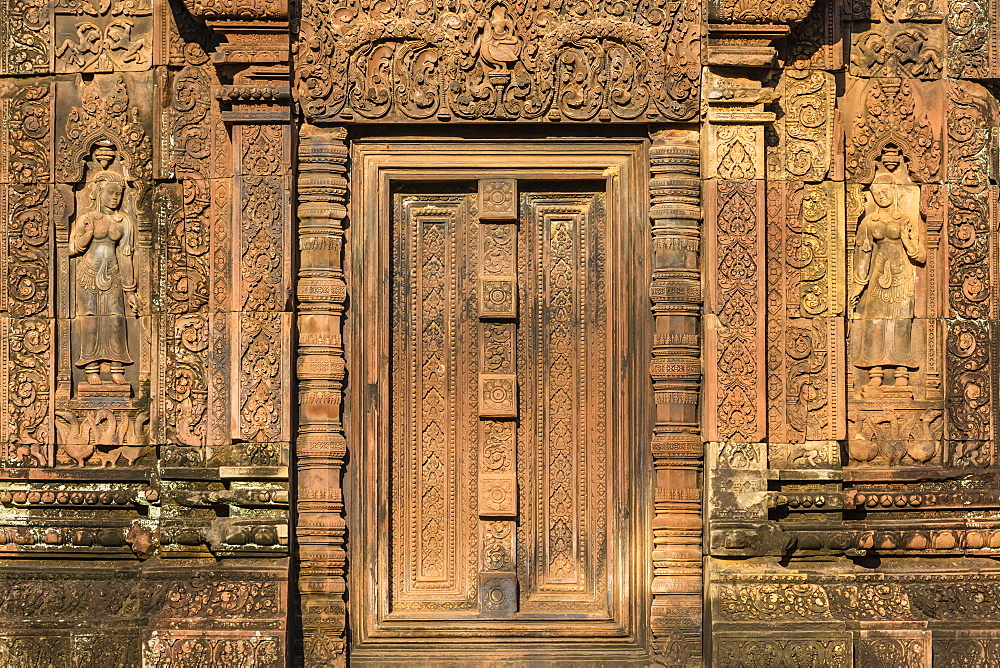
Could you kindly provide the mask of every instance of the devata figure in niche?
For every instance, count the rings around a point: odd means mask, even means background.
[[[136,280],[132,257],[136,234],[134,221],[121,210],[125,189],[124,177],[105,169],[94,177],[89,196],[93,203],[88,211],[79,217],[71,229],[69,240],[71,256],[80,256],[75,275],[75,334],[79,343],[79,355],[75,364],[85,370],[87,385],[102,385],[102,366],[107,366],[112,384],[128,385],[123,368],[132,363],[128,348],[126,321],[126,307],[138,318],[139,312]]]
[[[866,195],[866,207],[857,230],[851,298],[857,320],[854,335],[858,338],[854,366],[868,371],[868,386],[876,387],[889,384],[888,371],[897,387],[909,385],[909,372],[918,368],[912,338],[912,330],[916,293],[916,266],[925,263],[927,253],[920,208],[920,189],[909,177],[898,148],[889,145],[884,151],[880,166]]]

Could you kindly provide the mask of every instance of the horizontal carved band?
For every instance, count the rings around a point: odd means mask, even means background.
[[[300,299],[308,301],[320,301],[345,302],[347,295],[347,288],[341,279],[335,279],[303,278],[299,282],[297,291]]]
[[[651,368],[651,374],[656,378],[670,379],[671,378],[680,378],[696,380],[700,378],[701,374],[701,366],[700,362],[682,362],[678,361],[670,362],[658,362],[654,362],[655,368]],[[658,404],[660,401],[660,393],[657,393],[656,399]],[[665,400],[664,403],[670,402]]]
[[[192,15],[201,19],[212,20],[227,19],[245,21],[254,21],[284,19],[288,17],[288,5],[286,0],[184,0],[185,4]]]
[[[653,280],[650,289],[650,298],[654,301],[662,301],[681,302],[700,303],[702,299],[701,285],[692,281],[684,280],[661,280]]]

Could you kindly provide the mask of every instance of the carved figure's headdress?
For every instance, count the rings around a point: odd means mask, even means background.
[[[97,200],[99,191],[100,193],[108,184],[116,184],[124,189],[126,182],[123,176],[114,171],[101,171],[94,177],[89,196],[93,200]]]

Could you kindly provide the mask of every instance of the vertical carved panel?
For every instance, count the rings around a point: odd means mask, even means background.
[[[287,441],[290,414],[284,394],[285,381],[289,375],[289,352],[283,342],[288,340],[290,321],[283,313],[289,309],[291,260],[288,252],[290,229],[288,205],[288,129],[280,125],[242,124],[234,127],[234,150],[239,158],[234,191],[235,233],[239,239],[239,260],[231,263],[238,279],[234,305],[239,312],[240,348],[238,352],[240,369],[237,410],[240,417],[238,433],[244,441],[271,443]]]
[[[772,443],[799,443],[805,440],[829,440],[843,437],[846,403],[841,380],[845,373],[845,331],[842,317],[844,276],[843,247],[844,186],[838,183],[808,184],[792,181],[775,181],[768,185],[767,269],[768,293],[768,437]]]
[[[479,379],[479,414],[482,419],[480,438],[479,513],[481,517],[517,519],[517,500],[516,423],[507,418],[518,418],[518,390],[515,370],[517,325],[512,320],[517,317],[517,226],[514,222],[498,223],[481,222],[494,217],[516,220],[518,212],[517,184],[515,180],[482,180],[479,184],[478,298],[480,319],[486,320],[479,329],[482,349]],[[499,545],[495,537],[500,532],[512,540],[517,527],[512,521],[504,531],[495,524],[486,525],[484,550],[495,550]],[[515,596],[502,606],[490,605],[508,612],[515,610],[517,601]],[[495,563],[486,570],[499,570]],[[508,555],[509,564],[513,564],[513,555]],[[505,587],[498,591],[506,595]]]
[[[944,402],[942,382],[944,312],[941,308],[947,281],[942,262],[941,235],[944,202],[940,185],[945,144],[941,136],[944,82],[919,80],[915,73],[905,73],[896,78],[850,80],[843,107],[852,120],[847,132],[846,152],[848,229],[847,244],[848,268],[846,281],[849,345],[847,466],[880,469],[914,466],[937,467],[944,463],[942,436]],[[940,15],[940,6],[930,2],[925,8],[886,2],[879,8],[881,25],[900,27],[900,22],[917,21],[914,11]],[[898,220],[909,246],[903,247],[880,231],[887,220]],[[896,257],[898,263],[891,268],[879,257]]]
[[[1000,22],[1000,7],[990,0],[949,0],[947,21],[948,29],[948,73],[952,78],[977,79],[995,77],[1000,65],[1000,31],[996,28]]]
[[[479,312],[482,318],[514,318],[517,314],[517,289],[514,263],[516,256],[516,228],[513,224],[491,223],[483,223],[480,227],[481,242],[479,251],[482,259],[478,286],[480,307]],[[516,207],[516,203],[505,206]],[[513,191],[507,194],[513,198]]]
[[[554,212],[539,222],[545,236],[541,241],[542,265],[539,276],[547,303],[541,315],[540,377],[547,380],[547,388],[538,394],[541,400],[538,433],[547,435],[547,447],[540,463],[545,476],[541,493],[544,514],[538,567],[540,578],[536,588],[544,591],[562,583],[577,584],[581,579],[577,557],[582,546],[578,543],[580,512],[576,488],[586,468],[586,461],[579,457],[587,451],[575,446],[586,417],[578,412],[586,396],[586,386],[581,387],[582,373],[581,347],[571,325],[580,318],[582,307],[580,278],[575,269],[579,264],[579,235],[585,234],[585,217],[569,212]]]
[[[996,232],[998,191],[995,182],[995,157],[990,154],[995,145],[989,120],[994,111],[981,91],[967,84],[954,83],[948,87],[948,271],[949,319],[947,339],[947,403],[948,407],[947,438],[953,441],[953,465],[959,467],[984,467],[995,465],[993,452],[995,378],[991,371],[994,354],[996,289],[993,285],[997,275]]]
[[[831,173],[835,157],[834,134],[834,112],[836,97],[836,84],[832,74],[813,70],[787,69],[782,73],[777,92],[781,95],[779,106],[782,112],[769,131],[771,141],[767,151],[767,168],[769,177],[773,179],[789,179],[805,181],[821,181]]]
[[[393,395],[400,398],[400,411],[405,420],[394,429],[393,450],[399,465],[394,471],[397,483],[391,522],[397,570],[392,581],[392,604],[394,610],[425,609],[471,605],[470,592],[474,591],[464,556],[468,547],[463,538],[469,535],[468,490],[458,484],[468,453],[462,451],[462,412],[469,410],[461,330],[465,329],[456,310],[467,283],[459,278],[460,249],[465,247],[464,231],[468,225],[468,202],[459,197],[437,199],[397,196],[396,256],[404,260],[394,266],[392,332],[394,346]]]
[[[0,75],[18,75],[45,74],[51,71],[52,51],[52,30],[49,3],[42,0],[4,0],[0,5]]]
[[[606,490],[603,473],[606,469],[606,341],[603,334],[607,326],[605,236],[606,214],[602,196],[590,198],[531,194],[522,204],[524,217],[521,241],[524,247],[521,266],[525,285],[539,286],[534,294],[527,293],[524,319],[532,338],[518,341],[525,349],[521,431],[517,441],[528,447],[526,464],[540,473],[536,481],[526,481],[530,495],[525,502],[534,508],[535,531],[525,531],[526,549],[533,564],[522,573],[526,588],[522,610],[542,612],[548,601],[580,601],[580,610],[601,609],[599,598],[607,585],[586,575],[601,572],[606,550]]]
[[[709,229],[707,263],[714,273],[715,280],[709,282],[707,310],[712,314],[707,327],[706,349],[714,361],[706,366],[707,400],[706,415],[707,441],[761,441],[765,432],[764,408],[765,374],[764,234],[763,230],[764,194],[763,181],[708,181],[708,203],[713,224]]]
[[[843,254],[839,252],[844,244],[843,230],[844,226],[845,201],[844,186],[836,181],[819,184],[808,184],[804,186],[799,227],[800,240],[792,242],[792,249],[797,250],[796,255],[788,259],[800,273],[800,282],[798,299],[800,315],[804,317],[837,317],[844,313],[844,296],[841,286],[846,280]]]
[[[284,420],[288,410],[282,390],[282,383],[288,351],[284,342],[288,340],[284,334],[287,330],[287,320],[282,313],[257,312],[240,314],[240,364],[241,386],[240,423],[242,438],[250,441],[273,442],[284,440]]]
[[[223,446],[231,442],[229,377],[232,364],[228,334],[233,307],[231,273],[220,276],[216,266],[232,257],[228,196],[231,187],[225,177],[232,155],[228,134],[222,125],[218,105],[212,98],[212,87],[218,78],[201,50],[192,47],[182,69],[172,75],[166,121],[172,141],[163,169],[179,181],[178,186],[161,186],[162,213],[155,218],[160,224],[159,285],[158,306],[164,313],[161,320],[159,389],[162,440],[194,450],[182,450],[200,464],[205,462],[205,445]]]
[[[0,140],[5,148],[0,158],[0,183],[6,184],[17,183],[23,184],[51,182],[52,170],[50,158],[52,137],[51,132],[53,98],[49,84],[40,83],[16,85],[5,91],[0,101],[3,116],[0,122]]]
[[[49,417],[51,390],[50,370],[52,363],[52,334],[49,321],[43,318],[12,318],[4,314],[0,318],[4,339],[0,347],[0,364],[4,364],[1,380],[0,398],[4,403],[6,414],[0,429],[0,453],[5,464],[34,464],[51,467],[54,463],[53,434]]]
[[[54,465],[50,408],[52,385],[51,371],[54,358],[51,300],[51,251],[53,192],[49,154],[51,142],[51,93],[48,85],[11,86],[0,101],[0,189],[0,325],[3,337],[0,347],[0,402],[5,416],[0,421],[0,455],[3,465],[23,464]]]

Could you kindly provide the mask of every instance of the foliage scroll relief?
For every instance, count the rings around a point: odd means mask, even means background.
[[[309,121],[450,121],[514,120],[537,121],[650,121],[694,118],[698,107],[700,5],[694,0],[657,0],[634,7],[612,2],[536,2],[532,0],[478,0],[420,5],[392,2],[370,7],[340,0],[313,0],[303,4],[301,28],[295,48],[297,94]]]

